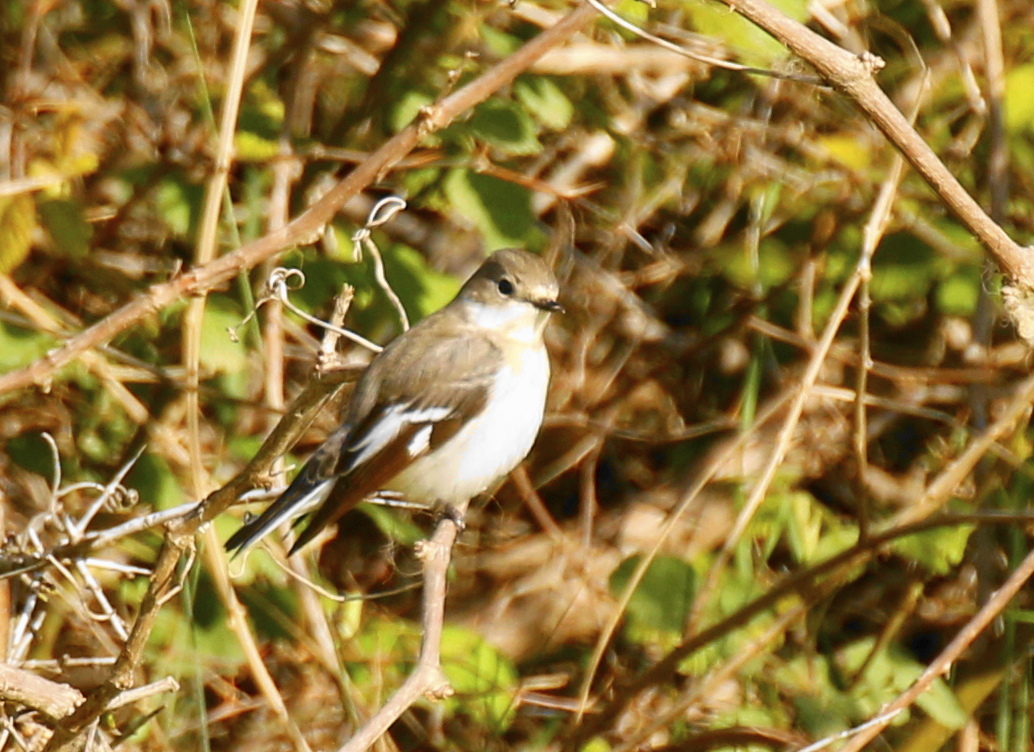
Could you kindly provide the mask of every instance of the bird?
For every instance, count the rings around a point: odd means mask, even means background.
[[[340,427],[333,431],[311,456],[284,492],[256,518],[246,522],[225,544],[236,555],[250,547],[282,523],[312,513],[288,553],[292,555],[366,498],[388,494],[431,509],[460,510],[509,474],[529,453],[542,423],[550,378],[550,365],[543,334],[550,315],[564,310],[558,299],[558,283],[552,270],[539,256],[522,249],[504,249],[493,252],[469,278],[452,301],[390,342],[371,362],[357,382]]]

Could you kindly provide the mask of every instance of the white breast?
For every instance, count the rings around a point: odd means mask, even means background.
[[[460,505],[485,491],[511,471],[528,454],[541,426],[549,379],[549,364],[546,350],[539,340],[537,346],[525,347],[519,356],[508,359],[489,394],[484,410],[437,450],[415,462],[389,484],[389,490],[398,491],[408,500],[429,505],[449,504]]]

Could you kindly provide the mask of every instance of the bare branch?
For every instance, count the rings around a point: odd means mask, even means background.
[[[84,697],[78,690],[65,684],[48,680],[31,672],[5,664],[0,663],[0,698],[8,702],[13,702],[34,709],[53,720],[58,720],[70,715],[84,701]]]
[[[938,656],[926,668],[912,686],[884,708],[880,716],[856,735],[842,748],[840,752],[859,752],[886,728],[896,713],[912,705],[932,684],[934,680],[946,673],[970,646],[976,638],[996,619],[1024,585],[1034,574],[1034,552],[1030,552],[1002,586],[998,588],[987,602],[959,632]]]
[[[776,9],[763,0],[719,0],[778,39],[792,51],[815,67],[827,80],[854,102],[904,156],[947,206],[983,244],[1006,273],[1025,288],[1034,287],[1034,260],[1029,249],[1014,242],[965,189],[874,80],[873,56],[853,54],[831,42]]]
[[[424,543],[419,552],[423,561],[424,592],[423,597],[423,634],[420,655],[415,669],[396,692],[356,733],[338,752],[364,752],[410,707],[422,696],[426,695],[434,699],[441,699],[453,693],[441,669],[440,662],[440,646],[443,627],[447,577],[452,547],[459,531],[458,524],[447,514],[439,523],[432,538]]]

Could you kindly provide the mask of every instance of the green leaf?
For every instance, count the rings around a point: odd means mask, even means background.
[[[983,279],[981,267],[976,265],[964,265],[959,268],[939,285],[935,291],[938,309],[946,314],[964,317],[971,317],[975,312]]]
[[[484,236],[486,251],[492,251],[500,248],[526,244],[534,228],[534,220],[528,190],[512,183],[464,169],[456,169],[445,178],[444,187],[446,196],[454,208],[476,226]]]
[[[561,130],[568,127],[574,113],[574,106],[557,84],[550,79],[538,76],[520,78],[514,85],[514,94],[532,116],[548,129]]]
[[[172,233],[179,237],[186,237],[190,235],[195,222],[203,195],[200,187],[186,184],[175,179],[167,179],[162,181],[156,192],[156,201],[158,212],[165,221]]]
[[[759,282],[763,289],[783,284],[799,271],[799,263],[785,243],[772,235],[762,240],[757,259],[753,258],[749,250],[742,247],[732,249],[727,246],[716,247],[713,251],[713,256],[722,267],[726,278],[733,284],[747,290],[752,290]]]
[[[928,690],[917,698],[916,703],[921,708],[935,720],[942,725],[953,730],[961,729],[969,720],[968,715],[951,689],[943,679],[937,678],[931,685]]]
[[[480,32],[485,50],[493,56],[500,58],[507,57],[518,49],[523,41],[518,36],[506,32],[486,24],[481,27]]]
[[[873,260],[873,275],[870,294],[875,302],[911,302],[925,297],[937,274],[936,264],[937,256],[929,246],[907,233],[894,233],[886,237],[880,245]]]
[[[693,599],[696,583],[696,575],[690,566],[680,559],[668,556],[659,556],[650,564],[629,603],[628,616],[634,626],[665,632],[680,634]],[[640,557],[636,556],[623,561],[611,575],[610,584],[611,590],[616,596],[623,592],[640,561]]]
[[[816,505],[812,496],[804,491],[789,492],[784,500],[787,506],[788,518],[787,533],[793,555],[798,562],[808,562],[813,560],[822,537],[823,527],[823,513]]]
[[[153,665],[158,671],[176,676],[189,675],[197,655],[205,656],[204,671],[217,671],[223,674],[232,674],[246,660],[240,642],[233,631],[229,629],[224,609],[207,577],[203,574],[198,580],[198,590],[192,605],[196,609],[193,621],[185,622],[184,614],[174,609],[159,609],[149,641],[149,650],[153,652]]]
[[[419,649],[419,637],[413,625],[403,620],[387,617],[382,618],[370,618],[356,639],[356,655],[363,656],[363,661],[378,664],[385,664],[403,658],[407,660],[414,654],[414,650]],[[401,670],[403,666],[397,666]]]
[[[236,156],[239,161],[267,162],[279,156],[279,144],[274,140],[265,138],[258,134],[246,131],[238,131],[234,138]]]
[[[202,326],[200,346],[200,362],[206,368],[219,374],[236,374],[241,372],[247,367],[247,354],[243,341],[233,342],[228,330],[240,324],[242,316],[226,301],[213,297],[206,308]]]
[[[899,646],[892,645],[880,649],[874,654],[852,692],[859,705],[858,710],[861,715],[870,714],[908,688],[920,677],[925,667]],[[969,719],[951,690],[942,679],[937,679],[926,692],[917,699],[917,704],[939,723],[953,729],[961,728]],[[864,638],[846,647],[843,652],[843,663],[848,672],[855,672],[869,656],[876,642],[874,638]],[[905,718],[898,716],[893,723],[903,723]]]
[[[612,747],[603,737],[594,737],[581,748],[580,752],[611,752]]]
[[[514,665],[474,632],[451,626],[445,628],[442,639],[442,667],[458,697],[453,702],[455,707],[489,724],[497,731],[505,730],[511,723],[515,715],[516,705],[514,700],[518,683],[518,673]]]
[[[146,451],[134,465],[126,479],[125,485],[136,490],[139,494],[141,501],[158,510],[165,510],[186,502],[187,497],[177,480],[176,474],[163,456]]]
[[[620,0],[614,7],[615,12],[626,20],[641,26],[648,23],[651,5],[640,0]]]
[[[239,132],[257,135],[266,140],[276,142],[283,127],[285,115],[285,105],[278,92],[272,89],[267,81],[257,77],[248,87],[247,98],[241,111],[239,121]]]
[[[388,122],[389,126],[393,132],[398,132],[411,123],[419,114],[422,109],[433,102],[433,98],[425,94],[415,91],[408,91],[399,98],[391,112]]]
[[[845,521],[839,524],[831,525],[829,529],[825,530],[815,550],[812,561],[822,561],[830,558],[857,544],[859,537],[859,530],[857,525]]]
[[[32,233],[37,224],[36,204],[31,195],[21,194],[0,199],[0,274],[8,274],[18,267],[28,255],[31,248]],[[7,359],[4,354],[0,354],[0,363]]]
[[[369,517],[380,531],[391,541],[404,546],[413,546],[416,542],[426,538],[426,532],[408,516],[382,505],[363,502],[358,508]]]
[[[859,171],[863,171],[871,165],[873,153],[866,143],[860,141],[853,133],[833,133],[816,136],[816,144],[824,149],[829,153],[830,157],[848,168]]]
[[[892,549],[898,554],[921,565],[933,575],[946,575],[962,561],[971,534],[974,529],[974,525],[957,525],[957,526],[938,528],[903,537],[892,543]]]
[[[803,732],[813,737],[829,736],[851,726],[856,714],[856,705],[851,697],[842,693],[831,679],[830,665],[826,656],[811,654],[805,656],[798,654],[783,662],[775,664],[770,677],[793,705],[794,722]]]
[[[52,335],[17,327],[0,321],[0,373],[24,367],[43,356],[58,343]]]
[[[468,124],[475,137],[486,142],[504,154],[513,156],[536,154],[543,148],[537,138],[534,125],[526,112],[512,103],[495,100],[490,100],[477,107]]]
[[[40,201],[38,209],[42,223],[47,230],[57,250],[64,255],[73,258],[81,258],[87,255],[92,235],[92,227],[83,216],[82,209],[78,202],[70,199],[55,198]]]
[[[765,65],[786,58],[790,53],[780,42],[743,17],[723,6],[704,0],[687,0],[684,6],[696,31],[721,40],[733,50],[741,61],[748,64]],[[806,0],[772,0],[772,4],[796,21],[804,22],[808,16]]]
[[[15,436],[8,440],[5,447],[6,454],[16,464],[41,476],[49,481],[53,477],[54,469],[54,456],[50,447],[40,432],[32,432]]]
[[[400,244],[394,244],[384,255],[385,273],[390,284],[402,300],[411,319],[416,322],[449,303],[459,290],[460,282],[453,276],[439,272],[429,266],[423,256],[410,247]]]

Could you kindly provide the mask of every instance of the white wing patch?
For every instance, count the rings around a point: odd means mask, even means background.
[[[385,410],[381,417],[351,449],[356,453],[346,472],[350,472],[375,456],[392,442],[406,426],[417,424],[432,424],[449,418],[454,412],[454,407],[434,407],[414,408],[410,405],[397,405]],[[407,446],[410,454],[415,456],[425,450],[429,445],[431,434],[431,425],[427,426],[417,432]]]
[[[415,433],[407,446],[407,450],[411,456],[418,456],[428,449],[433,429],[431,425],[426,425]]]
[[[420,456],[386,485],[387,490],[400,492],[406,500],[431,505],[443,503],[460,504],[483,492],[512,470],[528,453],[538,433],[544,409],[549,377],[548,357],[544,347],[535,347],[522,352],[514,365],[504,365],[496,375],[483,410],[434,451]]]

